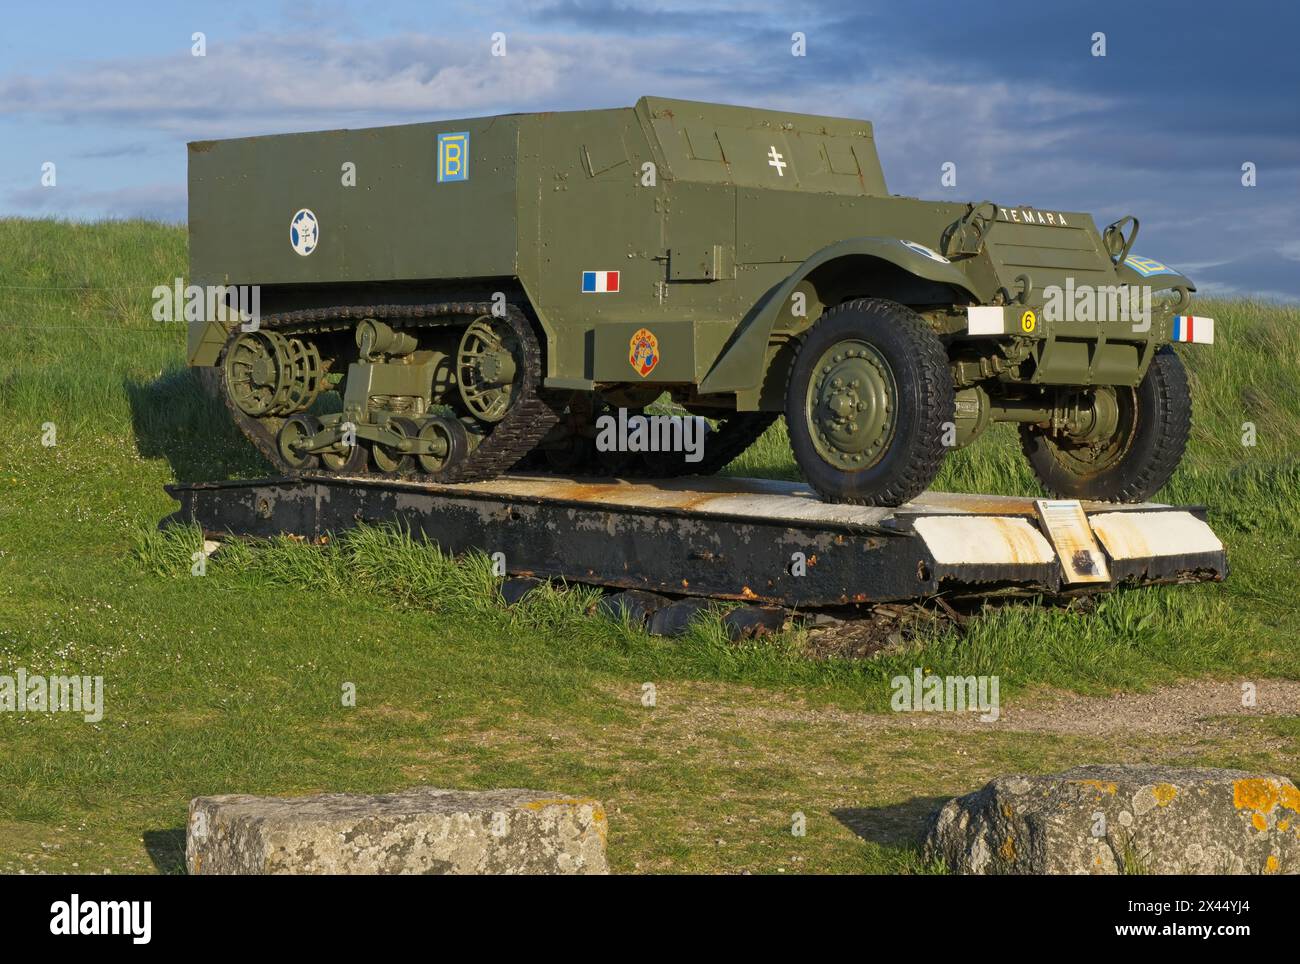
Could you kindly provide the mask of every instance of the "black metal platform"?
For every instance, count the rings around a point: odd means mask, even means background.
[[[1105,557],[1105,579],[1073,585],[1044,530],[1034,499],[929,492],[897,509],[827,504],[804,485],[766,480],[717,478],[635,482],[515,476],[461,486],[306,474],[297,478],[168,485],[166,491],[182,505],[162,525],[198,523],[209,536],[267,537],[285,533],[313,539],[364,524],[402,526],[453,553],[502,553],[508,573],[676,594],[809,607],[918,599],[944,593],[1103,591],[1117,585],[1222,580],[1227,574],[1226,554],[1198,508],[1083,503],[1083,510]]]

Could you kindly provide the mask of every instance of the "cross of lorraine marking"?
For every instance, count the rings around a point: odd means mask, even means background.
[[[776,168],[778,175],[783,177],[783,168],[788,165],[783,159],[783,155],[778,153],[774,145],[770,147],[768,165]]]

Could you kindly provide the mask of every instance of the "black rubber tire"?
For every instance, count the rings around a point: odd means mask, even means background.
[[[1144,502],[1166,484],[1182,458],[1190,432],[1192,409],[1189,387],[1182,362],[1170,345],[1158,350],[1146,375],[1134,394],[1135,424],[1127,450],[1102,471],[1094,475],[1081,475],[1058,459],[1055,443],[1046,435],[1032,426],[1020,426],[1022,449],[1034,473],[1047,492],[1056,497],[1109,502]]]
[[[443,428],[450,447],[440,467],[433,465],[428,456],[416,456],[416,463],[426,475],[436,481],[442,481],[449,473],[454,472],[470,453],[470,444],[467,430],[461,422],[453,417],[444,415],[431,417],[421,427],[420,436],[425,437],[431,426],[436,423]]]
[[[371,446],[370,460],[379,472],[390,474],[407,474],[411,472],[416,461],[414,456],[389,449],[383,445],[377,443]],[[414,439],[418,436],[420,427],[417,422],[407,416],[392,416],[389,420],[389,427],[399,432],[407,438]]]
[[[904,305],[881,299],[857,299],[826,310],[803,339],[792,362],[787,384],[785,416],[795,458],[809,484],[828,502],[897,507],[920,494],[934,481],[947,450],[943,443],[943,423],[954,418],[954,390],[945,346],[923,318]],[[896,423],[884,455],[869,467],[849,472],[828,463],[816,450],[804,410],[813,367],[828,348],[844,338],[865,341],[881,355],[890,368],[897,393]]]
[[[369,464],[369,443],[359,437],[346,454],[330,453],[321,453],[320,458],[323,467],[328,471],[335,474],[349,476],[366,472]]]

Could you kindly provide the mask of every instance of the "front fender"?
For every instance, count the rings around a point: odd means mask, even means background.
[[[781,283],[771,288],[748,313],[698,388],[702,394],[726,393],[755,388],[762,382],[770,337],[782,309],[798,285],[820,268],[842,258],[867,256],[887,262],[918,278],[949,286],[977,301],[979,297],[971,281],[962,270],[940,254],[917,242],[883,237],[858,237],[837,242],[814,253]]]
[[[1121,281],[1127,284],[1142,285],[1149,285],[1156,290],[1168,288],[1185,288],[1189,291],[1195,291],[1196,287],[1191,280],[1180,272],[1164,264],[1153,259],[1130,254],[1116,269],[1118,275]]]

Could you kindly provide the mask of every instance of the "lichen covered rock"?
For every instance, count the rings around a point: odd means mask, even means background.
[[[524,789],[508,789],[476,792],[421,788],[385,795],[326,794],[294,798],[235,795],[196,798],[190,804],[186,848],[187,866],[191,874],[587,874],[608,872],[605,849],[606,817],[599,801]]]
[[[950,801],[932,817],[923,845],[927,858],[940,857],[952,872],[980,874],[1114,874],[1118,873],[1251,874],[1300,873],[1300,790],[1286,777],[1216,769],[1183,769],[1146,765],[1090,765],[1050,775],[998,777],[977,792]]]

